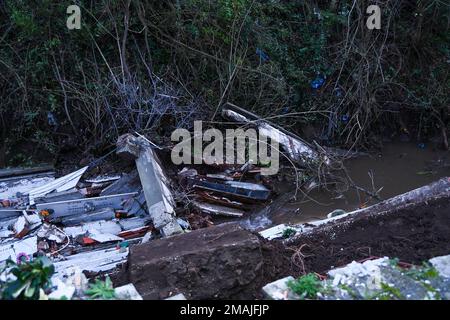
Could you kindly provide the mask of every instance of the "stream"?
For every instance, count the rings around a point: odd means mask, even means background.
[[[394,142],[386,145],[381,152],[373,153],[346,161],[345,165],[351,178],[356,185],[370,191],[379,191],[379,197],[384,200],[420,187],[435,181],[444,176],[450,176],[450,152],[437,151],[411,143]],[[244,221],[243,225],[248,228],[254,230],[280,224],[294,224],[310,222],[327,218],[327,214],[337,209],[341,209],[348,212],[377,203],[379,200],[374,199],[362,191],[350,187],[349,189],[339,193],[322,190],[313,190],[306,196],[298,194],[297,199],[289,202],[275,200],[273,203]],[[284,190],[288,192],[293,190]]]

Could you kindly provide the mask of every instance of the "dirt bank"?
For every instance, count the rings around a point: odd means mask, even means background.
[[[306,272],[313,272],[324,273],[331,268],[341,266],[356,260],[365,259],[374,256],[396,257],[403,261],[416,264],[433,257],[450,253],[450,203],[447,196],[416,204],[412,204],[403,208],[374,214],[374,213],[359,214],[324,226],[311,233],[298,238],[288,246],[294,250],[304,246],[300,252],[304,255],[303,260]]]

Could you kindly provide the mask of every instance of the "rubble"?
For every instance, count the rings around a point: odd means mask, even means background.
[[[127,259],[128,253],[128,249],[122,252],[115,247],[107,249],[94,251],[90,251],[72,255],[67,256],[64,260],[54,262],[56,276],[57,274],[63,273],[65,269],[76,267],[83,271],[92,272],[102,272],[109,271],[113,269],[118,265],[124,263]]]
[[[289,281],[293,281],[295,279],[291,276],[283,278],[268,284],[263,287],[262,290],[266,298],[273,300],[294,300],[299,299],[299,296],[290,290],[287,285]]]
[[[447,256],[441,256],[430,259],[430,263],[437,269],[441,276],[448,278],[450,278],[450,255],[445,255]]]
[[[37,236],[31,237],[16,241],[10,241],[0,245],[0,263],[8,259],[13,259],[11,260],[16,261],[18,255],[22,253],[27,254],[25,255],[31,256],[37,252]]]
[[[0,234],[0,265],[8,259],[15,261],[23,255],[32,260],[34,255],[46,255],[52,259],[55,267],[54,283],[56,288],[49,297],[50,299],[69,298],[74,295],[73,284],[68,284],[66,270],[74,269],[85,272],[110,272],[127,260],[130,244],[139,243],[146,234],[146,241],[153,241],[155,224],[160,228],[160,235],[165,236],[183,232],[175,217],[174,202],[167,178],[151,150],[144,150],[143,155],[136,163],[138,169],[128,174],[101,175],[83,179],[84,175],[90,171],[88,166],[56,179],[54,173],[44,172],[36,169],[0,171],[2,179],[1,185]],[[135,298],[139,297],[129,286],[118,290],[124,295],[130,294]],[[182,220],[186,229],[191,228],[186,221]],[[157,219],[167,214],[171,219]],[[27,176],[19,176],[25,172]]]
[[[133,284],[128,284],[114,289],[115,291],[116,299],[125,300],[143,300],[142,296],[140,295],[136,289]]]

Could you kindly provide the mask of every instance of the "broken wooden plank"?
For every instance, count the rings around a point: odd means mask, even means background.
[[[48,164],[45,164],[34,167],[20,167],[12,168],[0,169],[0,179],[7,178],[21,176],[23,176],[40,173],[48,173],[54,171],[54,169],[53,165]]]
[[[66,257],[66,260],[60,261],[54,263],[55,268],[55,272],[57,275],[62,273],[69,268],[74,267],[79,267],[81,271],[96,272],[101,272],[108,271],[115,268],[119,264],[126,262],[128,254],[128,249],[124,251],[118,250],[115,247],[110,249],[91,251],[86,252],[69,256]]]
[[[86,234],[87,232],[94,233],[106,233],[115,235],[119,234],[122,230],[121,226],[115,221],[107,221],[103,220],[101,221],[97,221],[83,224],[83,225],[64,228],[64,232],[69,236],[74,238],[80,235]]]
[[[52,181],[54,181],[54,175],[43,175],[45,176],[34,177],[36,176],[25,177],[21,177],[13,179],[3,180],[5,181],[0,182],[0,199],[14,199],[18,198],[17,194],[22,195],[28,194],[32,190],[47,184]]]
[[[138,217],[131,217],[133,218],[120,219],[116,222],[121,226],[122,230],[130,230],[142,227],[146,225],[146,224],[150,222],[150,217],[142,217],[144,218]]]
[[[146,224],[149,222],[150,218],[133,217],[133,218],[120,219],[108,220],[102,220],[84,223],[78,226],[65,227],[64,232],[69,236],[75,237],[84,234],[88,232],[92,234],[96,233],[100,233],[118,235],[124,231],[128,231],[140,229],[146,227]]]
[[[127,174],[124,174],[121,178],[110,185],[103,190],[100,195],[103,196],[117,194],[133,192],[137,192],[142,188],[137,170],[134,170]]]
[[[145,196],[143,191],[141,191],[139,195],[133,198],[125,204],[124,209],[128,214],[129,215],[148,215],[146,204]]]
[[[97,211],[83,214],[77,214],[69,216],[64,217],[64,218],[61,222],[66,226],[72,226],[83,223],[96,221],[103,220],[111,220],[115,218],[115,213],[114,209],[110,208],[104,208],[106,209],[101,209]]]
[[[222,196],[216,196],[211,193],[213,192],[200,191],[195,193],[195,198],[203,200],[202,202],[205,202],[212,203],[228,207],[230,207],[244,210],[249,209],[249,205],[245,205],[244,203],[236,201],[234,201]]]
[[[81,194],[76,188],[65,191],[59,192],[53,192],[48,194],[43,197],[38,197],[34,199],[36,204],[41,203],[47,203],[52,202],[65,201],[79,199],[84,198],[83,194]]]
[[[118,234],[118,236],[128,240],[128,239],[132,239],[144,237],[152,228],[149,226],[141,226],[143,227],[134,228],[136,229],[125,230]]]
[[[59,178],[49,183],[29,191],[29,197],[30,205],[33,205],[35,203],[34,198],[42,197],[55,190],[58,192],[66,191],[75,188],[81,177],[85,173],[89,166],[86,166],[81,169]]]
[[[99,176],[94,178],[83,180],[89,183],[98,184],[108,182],[113,182],[119,180],[121,177],[121,175],[102,175],[104,176]]]
[[[207,174],[206,177],[208,178],[222,180],[228,181],[232,181],[234,180],[233,177],[231,177],[225,174]]]
[[[100,232],[101,233],[89,233],[89,237],[94,240],[100,243],[115,242],[119,241],[123,241],[124,239],[120,237],[113,234]]]
[[[21,216],[19,216],[13,226],[13,229],[15,233],[15,237],[18,238],[22,238],[31,231],[35,229],[40,226],[42,222],[40,218],[37,214],[33,214],[35,213],[29,215],[24,209]]]
[[[299,163],[304,164],[322,161],[327,164],[330,164],[330,160],[326,157],[321,157],[319,153],[311,146],[296,135],[287,131],[280,127],[265,120],[260,120],[262,119],[258,116],[248,111],[229,103],[222,110],[222,115],[227,118],[240,122],[247,123],[255,123],[259,130],[259,134],[269,137],[283,146],[283,147],[290,159]]]
[[[58,243],[62,243],[66,241],[68,236],[64,233],[57,227],[53,225],[48,223],[44,223],[40,229],[38,230],[36,235],[40,238],[44,238],[52,241],[56,241]]]
[[[289,227],[284,224],[281,224],[264,230],[258,233],[264,238],[270,240],[281,237],[283,233],[283,232]]]
[[[75,200],[64,201],[49,203],[37,204],[36,206],[38,211],[45,210],[54,210],[50,217],[51,221],[61,217],[70,216],[76,214],[83,214],[89,212],[93,212],[105,208],[123,209],[125,202],[137,194],[135,193],[128,193],[124,194],[90,198],[86,198]]]
[[[17,217],[21,216],[24,210],[20,209],[0,209],[0,220],[11,219],[9,218]],[[28,212],[32,213],[35,211],[33,210],[25,210]]]
[[[204,203],[196,201],[192,201],[192,203],[196,208],[205,213],[209,214],[226,216],[233,217],[242,217],[244,214],[244,212],[240,210],[224,206],[206,203]]]
[[[260,200],[264,201],[268,199],[270,195],[270,191],[262,185],[252,183],[232,181],[227,181],[223,183],[214,182],[198,180],[194,180],[193,187],[211,191],[221,194],[225,194],[232,195],[237,197],[242,198],[253,200]]]

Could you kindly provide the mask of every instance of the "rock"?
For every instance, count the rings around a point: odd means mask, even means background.
[[[263,287],[262,290],[265,296],[270,299],[277,300],[296,300],[301,298],[288,288],[288,282],[296,280],[291,276],[287,277],[283,278],[268,284]]]
[[[167,298],[164,300],[187,300],[185,296],[183,295],[185,294],[180,293],[178,294],[177,294],[173,296]]]
[[[62,299],[66,300],[70,300],[74,294],[76,289],[73,285],[68,285],[61,280],[57,278],[56,278],[55,282],[56,290],[55,290],[48,295],[48,298],[51,299],[58,300]]]
[[[167,297],[172,292],[182,291],[189,299],[212,299],[248,298],[257,294],[263,282],[262,277],[263,257],[260,243],[258,237],[233,223],[226,223],[221,225],[198,230],[173,237],[163,238],[132,247],[130,252],[126,278],[134,284],[144,299],[159,299]]]
[[[331,212],[332,213],[327,214],[327,218],[337,217],[336,216],[347,214],[345,213],[347,212],[341,209],[337,209]]]
[[[430,262],[436,269],[442,277],[450,278],[450,255],[445,255],[447,256],[443,256],[435,257],[429,260]]]
[[[125,300],[143,300],[141,295],[140,295],[136,289],[133,284],[128,284],[123,286],[115,288],[114,291],[115,291],[116,299]]]

